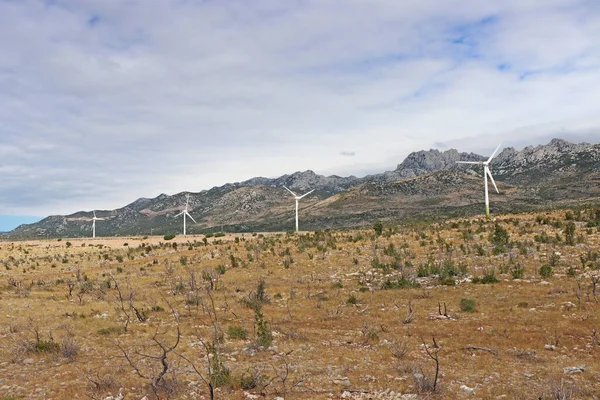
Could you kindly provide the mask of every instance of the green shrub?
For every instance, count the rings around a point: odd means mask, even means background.
[[[214,387],[221,387],[225,386],[229,384],[231,380],[231,374],[229,369],[221,362],[220,358],[213,354],[213,358],[211,364],[212,371],[211,382]]]
[[[494,253],[499,254],[505,252],[507,246],[509,241],[509,235],[506,229],[505,229],[497,223],[495,223],[494,230],[490,236],[490,241],[494,246]]]
[[[382,283],[382,289],[389,289],[410,288],[415,288],[420,287],[420,284],[414,280],[408,279],[403,276],[395,280],[388,279]]]
[[[539,273],[542,278],[550,278],[553,274],[553,270],[552,266],[548,265],[544,265],[539,269]]]
[[[174,234],[165,234],[163,238],[163,239],[167,241],[170,240],[174,239],[177,236]]]
[[[358,304],[359,300],[354,294],[351,294],[347,300],[346,303],[349,304],[354,305]]]
[[[101,335],[120,334],[124,332],[124,329],[121,327],[111,327],[107,328],[101,328],[96,332]]]
[[[575,224],[571,221],[566,224],[565,230],[564,228],[565,243],[568,245],[574,246],[575,244],[575,236],[576,228]]]
[[[468,299],[464,298],[460,300],[460,307],[461,311],[466,312],[475,312],[476,302],[474,299]]]
[[[379,236],[382,234],[383,230],[383,225],[381,221],[376,221],[373,226],[373,230],[374,230],[376,235]]]
[[[439,282],[440,285],[449,286],[455,286],[456,284],[456,280],[450,277],[440,277]]]
[[[224,275],[226,271],[226,267],[224,265],[220,265],[216,267],[216,272],[221,275]]]
[[[487,284],[491,283],[495,283],[499,282],[499,281],[495,275],[495,273],[494,269],[492,269],[487,272],[480,278],[473,278],[472,282],[475,283]]]
[[[60,349],[60,345],[52,340],[48,340],[38,340],[35,344],[34,348],[36,352],[41,353],[57,353]]]
[[[256,308],[255,311],[256,340],[258,346],[266,347],[270,346],[273,340],[272,334],[268,324],[264,319],[264,317],[260,309]]]
[[[239,339],[246,340],[248,335],[247,336],[247,332],[243,327],[239,326],[230,326],[228,329],[228,336],[232,339]]]
[[[524,270],[522,266],[518,263],[516,265],[512,266],[511,271],[511,275],[513,279],[522,279],[524,275]]]
[[[242,390],[248,390],[256,388],[258,386],[257,377],[249,372],[246,372],[241,375],[239,382],[239,385]]]

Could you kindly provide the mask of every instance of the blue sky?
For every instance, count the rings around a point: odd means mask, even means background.
[[[32,216],[14,215],[2,215],[0,218],[0,232],[7,232],[13,229],[22,224],[26,224],[33,223],[39,221],[41,217]]]
[[[492,150],[501,139],[514,148],[547,142],[553,137],[600,142],[600,3],[592,0],[509,0],[501,2],[464,1],[328,0],[278,1],[269,0],[185,1],[29,1],[0,1],[0,224],[5,224],[6,216],[63,214],[83,210],[118,208],[138,198],[187,190],[196,191],[256,176],[276,176],[308,168],[324,174],[357,175],[392,169],[410,152],[435,147],[483,153]]]

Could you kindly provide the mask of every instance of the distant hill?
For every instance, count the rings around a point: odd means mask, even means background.
[[[97,236],[134,235],[176,233],[181,232],[182,218],[174,218],[185,206],[186,194],[190,195],[189,211],[198,223],[194,224],[188,220],[188,234],[218,231],[223,227],[228,231],[274,231],[291,230],[294,226],[294,200],[283,186],[302,193],[312,189],[316,190],[300,202],[300,229],[309,230],[370,225],[377,219],[392,221],[483,214],[483,173],[479,166],[456,164],[457,160],[483,160],[487,158],[473,153],[460,153],[456,150],[439,151],[433,149],[411,153],[395,170],[360,178],[356,177],[322,176],[309,170],[275,178],[256,177],[242,182],[231,183],[198,192],[183,192],[170,196],[163,193],[155,198],[140,198],[121,208],[114,210],[96,210],[97,216],[106,219],[97,223]],[[501,193],[497,194],[490,188],[492,212],[510,212],[600,201],[600,144],[575,144],[559,139],[554,139],[546,145],[530,146],[518,151],[510,147],[502,150],[492,162],[491,168]],[[21,225],[4,236],[11,238],[90,236],[92,212],[80,212],[64,216],[50,216],[34,224]]]

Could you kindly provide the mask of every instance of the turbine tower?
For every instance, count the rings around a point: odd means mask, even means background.
[[[96,221],[99,220],[104,220],[104,218],[100,218],[96,217],[95,211],[93,211],[92,225],[92,229],[93,237],[94,239],[96,237],[95,230]]]
[[[464,164],[474,164],[483,166],[484,181],[485,197],[485,207],[486,217],[489,221],[490,217],[489,201],[488,188],[488,175],[496,190],[499,195],[499,192],[492,175],[490,170],[489,165],[491,161],[498,151],[503,142],[501,142],[492,154],[487,161],[457,161],[457,163]]]
[[[186,205],[184,210],[180,213],[175,216],[176,217],[183,215],[183,234],[185,237],[186,233],[186,216],[190,218],[195,223],[197,223],[189,213],[188,210],[189,195],[188,193],[186,200]]]
[[[295,219],[296,225],[296,232],[298,232],[299,231],[298,214],[299,200],[304,197],[313,192],[315,189],[312,190],[308,192],[301,196],[297,195],[285,186],[283,186],[285,189],[293,195],[295,199],[296,209]]]

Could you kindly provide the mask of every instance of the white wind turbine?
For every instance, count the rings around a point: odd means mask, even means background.
[[[484,174],[485,201],[486,218],[490,219],[489,199],[488,190],[488,179],[487,181],[488,175],[492,182],[497,193],[499,194],[499,192],[492,175],[490,170],[489,165],[491,161],[498,151],[503,142],[501,142],[492,154],[487,161],[457,161],[457,163],[466,164],[475,164],[483,166]]]
[[[99,220],[105,220],[104,218],[100,218],[96,217],[95,211],[93,211],[92,225],[92,229],[93,237],[94,239],[96,236],[95,231],[96,221]]]
[[[299,200],[304,197],[313,192],[315,189],[312,190],[308,192],[301,196],[297,195],[285,186],[283,186],[284,188],[294,196],[296,205],[296,212],[295,216],[296,228],[296,232],[300,231],[299,230],[298,218],[298,214]]]
[[[175,216],[176,217],[183,215],[183,234],[185,237],[186,233],[186,216],[187,216],[195,223],[197,223],[189,213],[188,210],[189,195],[188,193],[186,200],[186,205],[184,210],[180,213]]]

